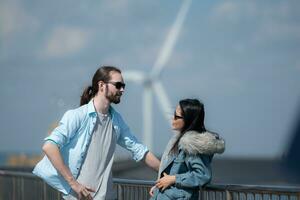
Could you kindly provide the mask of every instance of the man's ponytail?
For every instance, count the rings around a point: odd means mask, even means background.
[[[89,86],[85,88],[81,97],[80,102],[80,106],[87,104],[92,98],[93,97],[92,86]]]

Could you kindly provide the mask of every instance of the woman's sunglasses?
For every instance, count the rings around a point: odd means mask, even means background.
[[[126,84],[122,82],[106,82],[109,83],[115,86],[116,88],[116,89],[120,90],[121,88],[125,89]]]
[[[176,111],[174,111],[174,120],[180,119],[184,119],[182,118],[184,117],[176,115]]]

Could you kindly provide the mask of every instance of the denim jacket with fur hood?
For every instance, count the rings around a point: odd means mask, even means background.
[[[167,174],[176,176],[176,183],[163,191],[159,191],[156,187],[154,191],[154,195],[151,200],[157,199],[161,200],[178,199],[198,199],[198,189],[206,184],[210,182],[212,174],[211,169],[211,165],[212,158],[215,153],[223,153],[225,149],[225,141],[215,133],[209,132],[200,133],[195,131],[187,131],[181,138],[178,144],[179,151],[177,155],[173,155],[169,153],[174,144],[179,137],[179,133],[175,134],[170,140],[166,148],[162,157],[158,177],[159,178],[163,177],[163,172],[166,172]]]

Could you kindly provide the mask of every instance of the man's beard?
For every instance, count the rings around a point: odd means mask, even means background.
[[[111,95],[107,94],[106,93],[106,98],[112,103],[118,104],[118,102],[119,104],[121,99],[122,93],[118,92],[114,95],[112,93]]]

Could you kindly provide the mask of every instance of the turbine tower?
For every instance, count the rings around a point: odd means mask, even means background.
[[[142,84],[144,89],[143,90],[143,140],[149,149],[153,151],[153,143],[152,112],[153,111],[152,106],[153,92],[157,99],[163,114],[170,126],[170,121],[171,117],[169,116],[172,111],[172,107],[170,101],[160,80],[160,75],[163,69],[168,61],[176,43],[178,36],[183,24],[189,9],[192,0],[183,0],[181,6],[174,23],[169,32],[150,73],[145,73],[141,71],[133,70],[128,70],[123,72],[123,75],[126,81],[131,81],[138,84]]]

